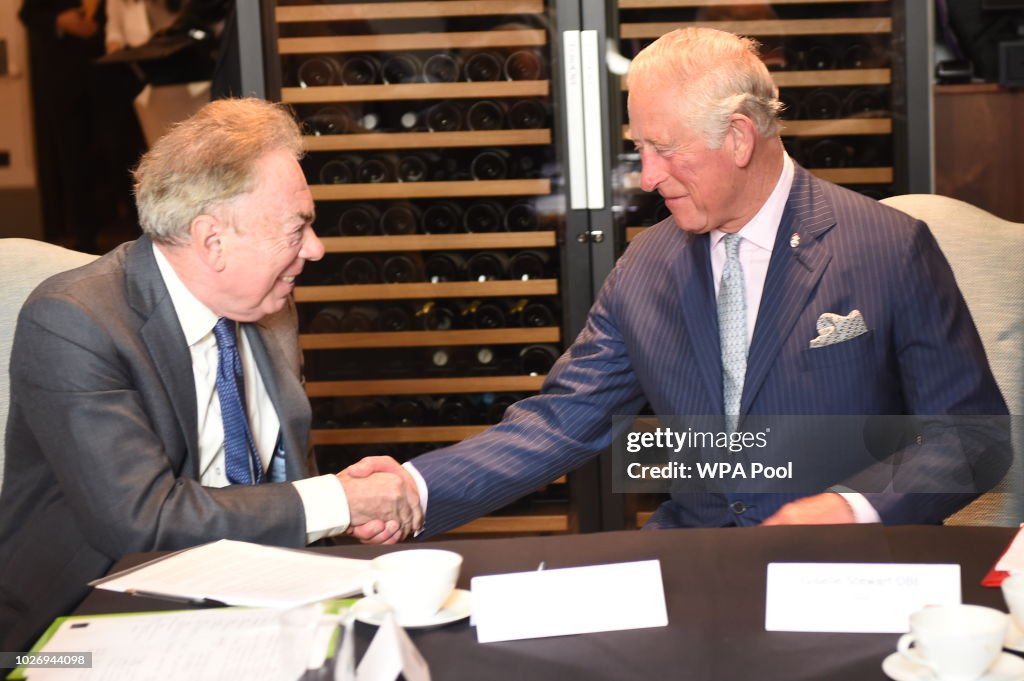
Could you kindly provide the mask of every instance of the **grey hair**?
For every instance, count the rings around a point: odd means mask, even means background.
[[[303,153],[301,132],[290,112],[282,106],[258,99],[221,99],[210,103],[188,119],[177,124],[144,155],[134,174],[134,189],[142,230],[156,242],[181,245],[188,242],[191,221],[197,216],[208,212],[253,189],[256,180],[255,164],[264,154],[284,148],[300,159]]]
[[[778,116],[782,106],[778,98],[778,89],[758,54],[759,45],[757,41],[714,29],[701,27],[688,27],[667,33],[645,48],[632,60],[627,80],[631,87],[641,78],[662,77],[685,88],[685,103],[680,113],[686,120],[690,128],[701,133],[708,147],[714,149],[720,147],[729,128],[731,114],[741,113],[752,120],[759,134],[764,137],[777,136],[780,128]]]

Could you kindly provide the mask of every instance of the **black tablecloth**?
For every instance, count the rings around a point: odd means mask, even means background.
[[[885,679],[880,662],[895,649],[897,634],[836,634],[768,632],[764,631],[766,567],[769,562],[861,562],[960,563],[964,602],[1006,609],[998,589],[980,587],[980,580],[1012,539],[1014,529],[966,527],[885,527],[871,525],[738,528],[616,532],[582,535],[429,542],[430,547],[454,549],[465,557],[458,587],[468,588],[471,576],[533,570],[544,560],[547,569],[649,559],[660,559],[669,617],[668,627],[486,644],[477,644],[474,629],[465,621],[409,633],[430,665],[432,677],[437,681],[522,679],[562,681],[670,678],[733,681],[744,679],[828,681]],[[96,590],[76,609],[77,614],[181,608],[176,604]],[[349,546],[318,549],[359,559],[411,546],[394,547]],[[360,655],[376,629],[359,623],[357,630]],[[117,570],[154,556],[140,553],[120,561]],[[627,593],[607,593],[609,609],[631,596]]]

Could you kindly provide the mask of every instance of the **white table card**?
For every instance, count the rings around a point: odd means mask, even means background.
[[[908,631],[910,614],[928,605],[959,604],[961,600],[960,566],[955,564],[813,563],[769,563],[767,570],[765,626],[766,631],[877,633],[902,633]]]
[[[431,677],[427,663],[402,627],[398,626],[392,614],[388,613],[384,618],[356,670],[356,681],[394,681],[400,674],[408,681],[430,681]]]
[[[473,612],[480,643],[618,630],[667,626],[668,620],[659,560],[633,562],[474,577],[471,581]]]

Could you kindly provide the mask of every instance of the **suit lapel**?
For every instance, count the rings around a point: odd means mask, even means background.
[[[190,353],[172,302],[161,276],[152,251],[152,242],[144,235],[132,245],[127,255],[126,280],[129,304],[145,319],[139,333],[149,353],[155,368],[166,390],[187,447],[188,455],[182,465],[181,474],[198,479],[198,432],[197,401]]]
[[[793,184],[782,218],[770,260],[748,359],[740,412],[744,414],[748,412],[777,356],[829,263],[831,255],[818,238],[835,225],[834,213],[814,179],[806,170],[797,165]]]
[[[307,399],[301,391],[295,389],[299,382],[290,377],[294,375],[284,361],[282,353],[275,351],[273,331],[263,322],[255,324],[242,324],[261,378],[280,421],[282,443],[284,448],[287,480],[295,480],[307,477],[313,472],[307,470],[304,442],[297,439],[299,433],[304,427],[304,413],[301,407]]]
[[[721,413],[724,408],[723,403],[720,346],[709,247],[709,238],[707,234],[697,235],[688,235],[688,241],[681,257],[675,260],[673,270],[681,300],[681,308],[684,312],[684,323],[691,342],[695,360],[708,396],[708,403],[713,405],[713,413]]]

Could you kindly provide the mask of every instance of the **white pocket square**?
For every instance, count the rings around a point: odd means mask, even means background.
[[[860,311],[855,309],[845,316],[833,313],[823,313],[817,320],[816,328],[819,335],[808,343],[810,348],[820,348],[850,340],[869,331]]]

